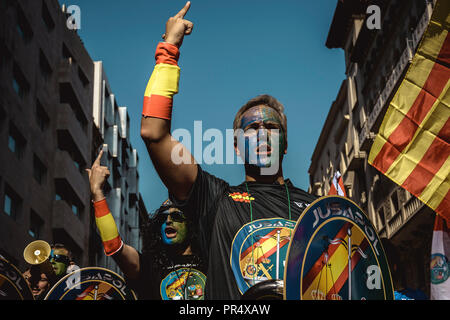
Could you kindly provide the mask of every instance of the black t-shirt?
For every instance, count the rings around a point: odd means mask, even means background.
[[[139,300],[203,300],[205,283],[206,279],[204,267],[199,258],[193,255],[181,255],[173,257],[157,257],[153,254],[147,252],[139,255],[141,270],[139,277],[134,280],[128,280],[127,283],[135,292]]]
[[[290,238],[298,218],[303,211],[316,197],[300,189],[293,186],[289,179],[285,180],[285,185],[250,182],[235,186],[231,186],[224,181],[204,171],[198,165],[198,174],[187,201],[181,202],[172,197],[175,203],[193,216],[193,222],[198,224],[199,232],[198,236],[202,252],[207,253],[208,275],[206,286],[206,299],[220,300],[229,299],[240,299],[242,294],[250,287],[258,282],[270,279],[282,279],[284,272],[284,262]],[[289,206],[292,214],[289,220]]]

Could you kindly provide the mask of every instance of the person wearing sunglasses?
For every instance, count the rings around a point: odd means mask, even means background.
[[[124,243],[120,235],[116,224],[103,192],[103,186],[110,173],[106,166],[101,166],[100,160],[104,151],[101,151],[88,172],[92,199],[94,207],[96,224],[102,240],[105,254],[112,257],[123,273],[128,284],[136,293],[139,300],[200,300],[204,298],[204,288],[206,280],[203,261],[196,246],[195,230],[191,221],[187,219],[187,215],[175,206],[170,200],[166,200],[158,210],[144,223],[143,232],[143,251],[139,252],[131,246]]]
[[[67,270],[69,266],[71,263],[71,252],[62,244],[53,244],[51,247],[52,250],[50,255],[49,260],[51,263],[56,276],[59,278],[61,278],[67,274]]]

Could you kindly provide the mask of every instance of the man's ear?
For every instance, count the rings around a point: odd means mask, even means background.
[[[238,137],[234,136],[234,149],[237,156],[240,156],[240,152],[237,144],[237,138]]]

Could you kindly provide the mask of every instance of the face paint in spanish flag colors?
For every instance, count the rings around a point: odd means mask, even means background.
[[[435,5],[431,20],[403,81],[390,103],[381,126],[371,149],[369,157],[369,163],[396,183],[418,198],[450,222],[450,93],[449,89],[450,83],[450,36],[448,28],[450,21],[450,0],[438,0]]]

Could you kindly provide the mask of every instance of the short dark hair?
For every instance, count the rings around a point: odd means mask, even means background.
[[[70,261],[72,261],[72,253],[64,244],[58,243],[54,243],[56,244],[52,244],[51,247],[53,249],[65,249],[67,251],[67,255],[68,255]]]
[[[244,113],[251,108],[256,106],[263,105],[267,106],[275,110],[279,116],[281,121],[282,128],[284,132],[284,136],[286,143],[287,147],[287,118],[284,112],[284,105],[274,97],[267,94],[263,94],[256,97],[250,100],[238,110],[233,123],[233,127],[234,131],[240,128],[240,124]]]

